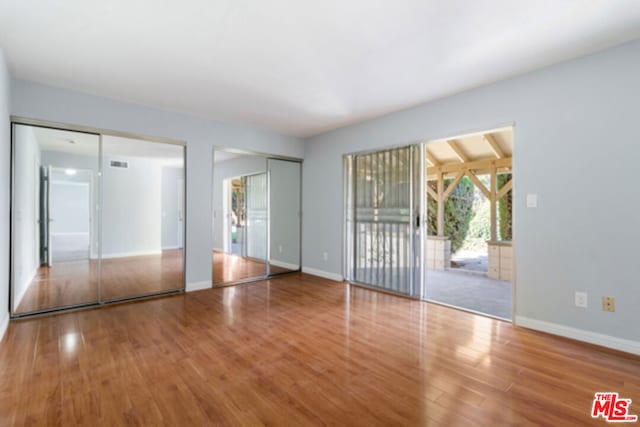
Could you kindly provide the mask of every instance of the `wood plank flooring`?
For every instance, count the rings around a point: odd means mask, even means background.
[[[102,264],[102,297],[105,301],[164,291],[184,288],[183,267],[183,250],[168,250],[156,255],[103,259]],[[50,267],[41,267],[26,292],[16,312],[25,313],[98,301],[98,260],[85,260],[57,263]]]
[[[640,358],[512,326],[507,323],[455,310],[304,275],[294,274],[267,281],[214,289],[127,304],[12,322],[0,347],[0,425],[266,425],[444,425],[541,425],[558,426],[607,424],[589,417],[594,392],[613,391],[633,400],[632,413],[640,413]]]
[[[184,288],[183,269],[183,250],[167,250],[158,255],[153,255],[106,259],[102,261],[102,299],[106,301]],[[59,262],[52,267],[41,267],[25,294],[16,312],[21,314],[49,309],[98,302],[98,262],[94,260]],[[214,252],[212,260],[213,276],[213,283],[224,283],[265,275],[265,264],[253,259],[218,252]],[[288,270],[271,265],[272,273],[286,272]]]
[[[266,264],[258,260],[246,257],[215,251],[213,253],[213,284],[219,284],[264,276],[266,273]],[[270,271],[274,274],[281,273],[289,270],[272,265],[270,265]]]

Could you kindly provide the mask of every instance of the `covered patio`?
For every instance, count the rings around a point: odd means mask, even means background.
[[[466,135],[462,137],[431,142],[426,145],[427,167],[427,196],[433,209],[429,210],[427,246],[427,283],[426,296],[428,300],[506,319],[511,319],[513,262],[511,235],[511,209],[513,136],[511,127],[488,132]],[[489,237],[480,249],[460,251],[460,242],[467,231],[461,228],[469,224],[456,224],[458,212],[453,205],[460,196],[456,188],[463,180],[467,187],[471,185],[489,202],[489,216],[488,221]]]

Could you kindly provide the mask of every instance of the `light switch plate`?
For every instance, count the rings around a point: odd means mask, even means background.
[[[588,304],[588,296],[586,292],[577,292],[576,290],[575,295],[575,306],[578,307],[583,308],[587,308]]]
[[[527,194],[526,199],[526,203],[528,208],[536,208],[537,206],[537,194]]]

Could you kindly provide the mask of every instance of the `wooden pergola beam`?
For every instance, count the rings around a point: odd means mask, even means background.
[[[426,153],[426,157],[429,162],[430,164],[431,162],[431,166],[434,167],[440,166],[440,163],[427,149]]]
[[[479,190],[490,200],[491,200],[491,193],[473,172],[469,170],[467,170],[466,172],[465,170],[465,175],[469,177]]]
[[[465,171],[460,171],[453,181],[449,185],[442,196],[443,201],[446,201],[449,196],[453,191],[460,181],[465,175]]]
[[[437,230],[438,236],[444,237],[444,216],[445,204],[443,198],[439,197],[437,200]],[[444,193],[444,179],[443,174],[440,173],[438,176],[437,185],[437,191],[440,196]]]
[[[492,134],[484,134],[483,136],[486,142],[489,144],[497,159],[501,159],[505,158],[505,155],[503,151],[500,147],[495,139]]]
[[[494,159],[474,161],[463,163],[444,164],[436,167],[429,168],[428,173],[430,176],[439,174],[440,173],[449,173],[453,172],[456,173],[461,170],[489,170],[495,167],[496,169],[505,168],[511,168],[512,164],[512,158],[510,157],[500,159]]]
[[[492,241],[497,241],[497,213],[496,198],[497,180],[496,171],[494,167],[490,175],[490,195],[489,199],[490,201],[490,233]]]
[[[439,200],[439,196],[436,191],[430,186],[428,185],[426,186],[428,194],[435,200],[437,201]]]
[[[512,189],[512,180],[510,180],[497,192],[496,197],[496,201],[498,201],[502,199],[508,192],[508,191]]]
[[[460,161],[462,163],[470,162],[468,156],[464,153],[455,140],[448,140],[447,143],[449,146],[454,152],[456,156]]]

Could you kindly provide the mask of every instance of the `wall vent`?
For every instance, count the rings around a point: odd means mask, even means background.
[[[121,161],[111,160],[110,163],[110,167],[115,168],[128,168],[128,162],[126,161]]]

